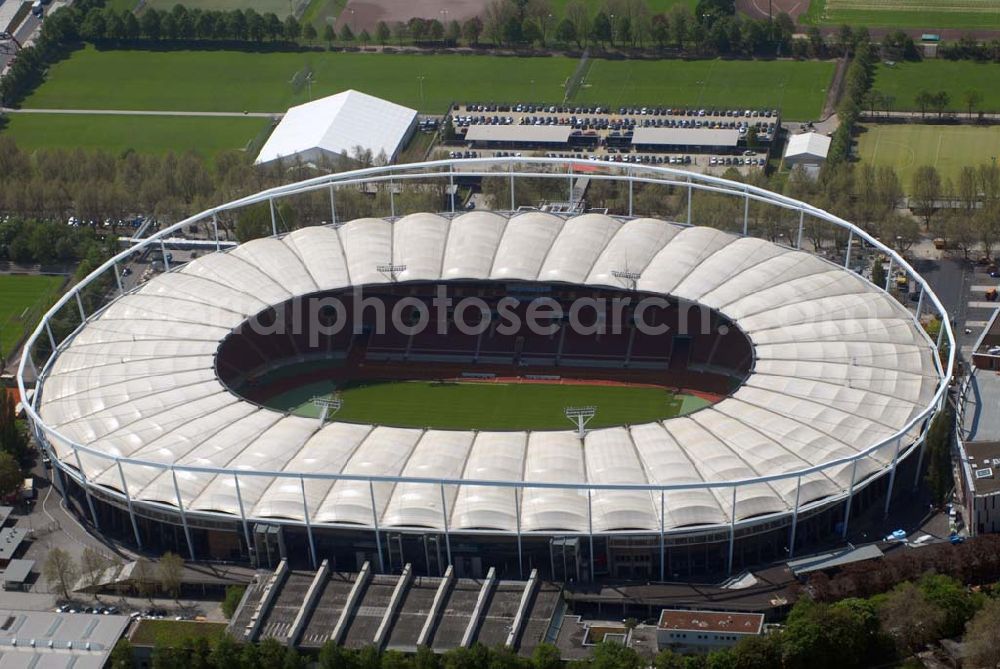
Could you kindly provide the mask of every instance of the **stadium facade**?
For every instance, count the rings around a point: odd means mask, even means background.
[[[921,466],[923,437],[946,392],[952,366],[951,327],[934,293],[902,258],[851,224],[805,204],[739,183],[659,167],[606,174],[624,183],[657,183],[688,191],[687,221],[679,222],[606,214],[560,215],[538,211],[420,213],[313,226],[223,249],[174,268],[86,313],[80,290],[115,273],[132,248],[97,271],[56,305],[31,338],[19,372],[19,384],[37,372],[39,389],[28,412],[36,435],[54,459],[59,488],[99,530],[151,550],[180,550],[195,559],[272,562],[280,555],[313,566],[327,556],[347,570],[367,560],[389,572],[411,562],[419,573],[439,574],[452,563],[459,574],[476,575],[491,565],[512,576],[537,568],[553,579],[690,578],[791,556],[807,545],[847,535],[849,521],[865,510],[889,512],[893,492],[914,487]],[[662,376],[669,385],[719,392],[720,400],[693,413],[652,423],[589,430],[509,431],[418,429],[328,421],[283,413],[256,401],[242,385],[262,368],[341,355],[375,365],[447,366],[456,373],[513,368],[519,373]],[[565,297],[604,294],[662,297],[661,318],[672,334],[644,337],[631,328],[598,342],[486,333],[447,337],[349,332],[308,343],[293,336],[243,336],[248,320],[275,321],[276,307],[301,298],[331,296],[359,287],[419,300],[439,285],[477,296],[522,291]],[[491,160],[439,162],[338,174],[270,191],[198,215],[140,243],[163,249],[175,230],[198,223],[217,236],[219,213],[318,189],[339,188],[395,180],[484,176],[565,178],[563,160]],[[694,190],[725,194],[799,214],[799,237],[788,246],[750,236],[745,213],[743,235],[690,224]],[[852,251],[878,251],[919,286],[917,301],[907,306],[849,268]],[[801,248],[806,219],[836,228],[846,239],[846,260],[836,263]],[[709,327],[694,336],[675,333],[681,303],[705,309]],[[57,315],[78,312],[84,319],[68,336],[56,338],[52,325]],[[944,315],[937,342],[928,337],[920,319]]]

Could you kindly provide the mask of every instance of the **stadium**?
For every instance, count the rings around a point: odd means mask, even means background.
[[[60,493],[101,532],[151,551],[178,550],[193,559],[273,564],[278,555],[313,569],[324,557],[347,570],[369,561],[388,573],[410,562],[417,573],[479,575],[489,566],[514,577],[534,568],[554,579],[642,578],[663,580],[729,573],[846,537],[850,522],[864,513],[889,513],[894,492],[906,494],[920,479],[925,434],[947,391],[953,363],[951,326],[935,294],[905,260],[852,224],[806,204],[744,184],[660,167],[591,167],[583,161],[520,158],[443,161],[345,172],[285,186],[212,209],[141,240],[89,276],[54,306],[30,339],[17,376],[23,392],[37,378],[29,416],[36,436],[54,461]],[[627,212],[560,213],[568,208],[516,206],[518,179],[566,179],[578,168],[628,189]],[[400,186],[484,178],[510,179],[511,209],[456,211],[453,198],[441,213],[397,213],[390,197]],[[198,243],[210,251],[124,291],[119,266],[142,248],[165,250]],[[329,190],[331,221],[279,232],[276,201]],[[237,245],[221,238],[219,219],[260,203],[270,206],[273,235]],[[384,216],[338,221],[335,199],[340,188],[387,187],[391,206]],[[880,254],[917,287],[914,301],[902,301],[859,275],[851,263]],[[687,198],[676,221],[634,215],[632,191],[652,184]],[[743,227],[732,232],[700,225],[695,192],[737,198]],[[798,234],[766,239],[751,235],[750,204],[796,222]],[[841,257],[805,251],[804,228],[828,225]],[[528,327],[541,306],[545,305],[545,328]],[[940,320],[937,342],[929,337],[923,323]]]

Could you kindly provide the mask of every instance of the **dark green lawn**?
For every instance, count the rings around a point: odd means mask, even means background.
[[[8,358],[14,345],[34,328],[43,312],[54,300],[65,280],[65,277],[32,275],[0,275],[0,355]]]
[[[979,91],[984,99],[979,109],[985,111],[1000,111],[1000,64],[969,61],[927,60],[920,62],[901,62],[891,66],[880,64],[877,69],[873,89],[885,95],[892,95],[895,99],[893,109],[898,111],[909,110],[919,111],[915,98],[922,89],[932,93],[947,91],[951,99],[949,109],[957,111],[966,111],[962,95],[969,90]]]

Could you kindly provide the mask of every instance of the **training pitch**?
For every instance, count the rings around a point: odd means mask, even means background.
[[[267,405],[305,416],[317,417],[319,410],[311,400],[315,396],[328,397],[335,392],[344,402],[334,420],[419,428],[506,430],[572,429],[572,425],[563,413],[568,406],[597,406],[597,413],[588,428],[643,423],[668,418],[706,406],[709,401],[692,395],[677,395],[663,388],[631,386],[542,383],[439,381],[415,381],[353,382],[340,385],[329,381],[310,384],[271,398]]]
[[[270,125],[270,120],[261,118],[140,116],[103,115],[24,114],[8,114],[8,122],[2,132],[14,138],[20,148],[29,151],[45,148],[79,148],[87,150],[102,150],[117,154],[132,149],[140,153],[161,154],[171,151],[181,153],[190,150],[209,158],[222,151],[244,149],[250,141]]]
[[[895,167],[905,191],[910,191],[913,173],[918,166],[929,165],[937,167],[943,179],[948,178],[955,179],[962,166],[968,165],[973,166],[989,162],[1000,154],[1000,126],[979,127],[946,125],[894,125],[866,125],[859,139],[859,153],[862,160],[873,164]]]
[[[623,105],[647,105],[704,107],[779,108],[787,120],[812,120],[820,116],[834,69],[833,61],[730,61],[717,59],[696,61],[665,60],[655,61],[624,61],[593,60],[576,97],[581,102],[603,103],[615,107]]]
[[[949,110],[963,112],[967,110],[963,98],[966,91],[975,90],[982,94],[983,101],[976,110],[985,111],[1000,111],[1000,65],[992,63],[979,63],[968,61],[927,60],[920,62],[902,62],[889,66],[883,63],[877,67],[873,88],[880,93],[894,98],[892,109],[896,111],[920,111],[915,98],[922,89],[932,93],[943,91],[948,92],[950,99]],[[928,112],[928,117],[933,119],[933,114]]]
[[[27,275],[0,275],[0,356],[5,360],[9,360],[13,347],[31,330],[56,296],[65,279],[59,276]]]
[[[803,22],[830,25],[847,24],[872,27],[923,29],[931,32],[940,29],[987,29],[1000,27],[1000,1],[996,0],[811,0],[809,10],[802,16]]]

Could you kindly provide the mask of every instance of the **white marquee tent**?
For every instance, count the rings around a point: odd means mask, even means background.
[[[355,90],[348,90],[337,94],[290,108],[264,145],[256,160],[258,164],[271,162],[280,158],[299,158],[304,162],[315,162],[325,156],[332,159],[342,155],[350,156],[357,145],[369,150],[376,156],[383,152],[391,162],[409,138],[416,124],[417,111]]]
[[[819,165],[826,161],[831,143],[831,138],[819,133],[811,132],[791,136],[788,141],[785,156],[785,163],[790,166],[799,165]]]

